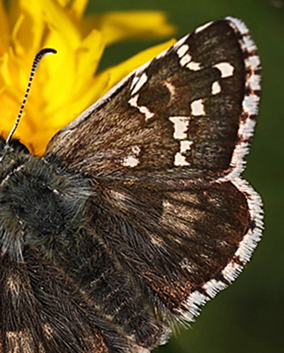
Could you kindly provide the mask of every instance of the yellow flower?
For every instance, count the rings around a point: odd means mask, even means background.
[[[36,53],[43,48],[50,47],[57,50],[58,54],[46,57],[42,61],[36,74],[28,101],[26,105],[23,118],[13,137],[20,137],[21,141],[28,146],[30,150],[40,155],[44,152],[46,145],[55,132],[67,124],[93,103],[117,82],[134,69],[146,62],[171,45],[173,40],[139,54],[123,63],[94,76],[106,46],[115,42],[131,38],[150,38],[166,36],[173,33],[174,27],[167,23],[164,13],[152,11],[132,12],[114,12],[101,15],[93,15],[82,17],[88,1],[84,0],[69,1],[65,0],[11,0],[8,10],[4,5],[4,0],[0,0],[0,112],[1,116],[0,125],[0,131],[6,137],[11,129],[16,118],[26,87],[31,64]]]

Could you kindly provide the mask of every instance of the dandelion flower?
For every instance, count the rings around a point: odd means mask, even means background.
[[[26,87],[31,64],[36,53],[41,49],[47,47],[55,48],[59,54],[43,59],[37,72],[24,113],[24,117],[15,133],[14,137],[20,137],[22,143],[26,144],[31,151],[41,155],[51,137],[62,127],[71,121],[121,79],[137,67],[146,62],[171,45],[173,40],[145,51],[128,60],[97,75],[95,74],[106,46],[126,39],[162,37],[173,33],[174,27],[167,22],[164,14],[156,11],[126,12],[114,12],[101,15],[94,15],[84,16],[87,0],[75,0],[71,2],[64,0],[12,0],[8,9],[4,5],[4,0],[0,0],[0,95],[1,133],[7,136],[17,115]]]

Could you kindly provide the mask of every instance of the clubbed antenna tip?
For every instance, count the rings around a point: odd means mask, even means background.
[[[54,54],[58,52],[54,49],[50,48],[47,48],[40,50],[36,55],[33,62],[29,79],[26,91],[16,120],[14,125],[7,139],[6,140],[6,146],[10,141],[16,129],[19,124],[25,105],[26,102],[29,94],[34,75],[39,64],[41,60],[45,55],[50,54]]]

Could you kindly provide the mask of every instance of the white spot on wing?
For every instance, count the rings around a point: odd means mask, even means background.
[[[135,85],[131,93],[133,95],[146,83],[148,79],[146,73],[144,72],[137,82],[135,80]]]
[[[137,95],[133,97],[127,102],[132,106],[138,108],[139,108],[138,104],[137,103],[139,95]]]
[[[190,164],[186,161],[185,156],[184,156],[179,152],[177,152],[175,156],[175,158],[174,165],[177,166],[189,166]]]
[[[189,50],[189,46],[185,44],[181,46],[177,51],[177,55],[181,58],[183,57],[185,53]]]
[[[196,100],[191,103],[191,105],[192,115],[196,116],[205,115],[204,106],[202,100],[203,99],[198,99],[200,100]]]
[[[228,16],[225,19],[230,21],[231,23],[231,27],[232,27],[243,35],[247,34],[249,32],[248,29],[244,23],[240,20],[236,18]]]
[[[211,298],[214,298],[217,294],[220,291],[226,288],[226,284],[223,283],[225,282],[214,280],[216,279],[213,279],[205,283],[202,287]]]
[[[199,71],[201,68],[201,63],[197,62],[191,62],[187,65],[186,66],[187,68],[194,71]]]
[[[261,80],[261,76],[256,74],[254,74],[250,76],[247,81],[246,84],[248,86],[253,90],[259,90],[261,89],[260,84]]]
[[[251,55],[253,56],[249,56],[245,61],[245,64],[246,68],[252,68],[250,69],[254,70],[260,69],[260,60],[258,56],[256,55]]]
[[[213,95],[219,94],[221,91],[221,87],[218,81],[214,81],[216,82],[213,82],[211,89]]]
[[[154,115],[154,113],[150,112],[148,108],[144,106],[140,106],[142,107],[139,107],[139,111],[145,115],[145,119],[146,121],[153,117]]]
[[[130,90],[132,90],[136,84],[139,79],[139,76],[134,76],[131,83],[130,88]]]
[[[243,101],[243,107],[244,111],[250,114],[250,115],[254,115],[257,114],[258,110],[259,97],[257,95],[251,94],[253,95],[247,96],[245,97]]]
[[[242,270],[243,268],[244,267],[238,264],[233,260],[231,260],[222,272],[223,277],[227,280],[227,281],[232,282],[235,280]]]
[[[134,167],[138,165],[139,164],[139,160],[138,156],[139,156],[141,150],[139,146],[136,145],[131,147],[132,152],[126,157],[124,159],[122,163],[123,166],[132,167]]]
[[[238,134],[240,139],[246,140],[253,136],[254,129],[256,122],[253,120],[249,118],[248,118],[244,121],[246,122],[241,122],[239,127]]]
[[[191,61],[192,57],[188,54],[185,55],[185,56],[181,58],[180,63],[180,64],[182,67],[186,65]]]
[[[246,49],[250,52],[258,50],[257,49],[257,48],[250,36],[245,36],[244,38],[243,36],[244,45],[245,49]]]
[[[139,159],[137,159],[137,158],[130,155],[131,156],[125,157],[125,158],[122,164],[124,166],[134,167],[138,165],[139,163]]]
[[[138,100],[139,96],[137,93],[137,95],[131,98],[128,102],[131,106],[137,108],[141,113],[145,115],[145,119],[146,121],[153,117],[154,115],[148,108],[144,106],[139,106],[138,104]]]
[[[183,153],[188,152],[186,151],[190,150],[190,146],[191,146],[193,142],[192,141],[184,140],[185,141],[180,141],[180,152]]]
[[[195,316],[199,315],[200,311],[200,306],[205,305],[205,304],[209,299],[208,297],[196,290],[189,295],[186,301],[186,307],[188,311],[183,310],[179,310],[181,315],[186,321],[193,322]]]
[[[190,299],[194,300],[195,304],[200,305],[204,305],[208,299],[206,296],[198,291],[194,291],[189,297],[191,297]]]
[[[184,117],[180,116],[182,117],[170,117],[169,119],[174,125],[174,133],[173,137],[176,139],[184,139],[187,137],[186,132],[188,128],[189,123],[189,119],[188,117]]]
[[[214,67],[216,67],[221,73],[221,77],[224,78],[232,76],[234,71],[234,68],[230,63],[226,62],[222,62],[224,63],[219,63],[213,66]]]
[[[181,140],[180,143],[180,151],[176,153],[174,163],[175,166],[186,166],[191,165],[186,161],[186,157],[182,154],[190,150],[190,147],[193,142],[191,141],[185,140],[187,137],[187,131],[189,123],[189,117],[185,117],[181,116],[179,117],[170,117],[169,119],[174,125],[174,133],[173,137],[176,139]]]

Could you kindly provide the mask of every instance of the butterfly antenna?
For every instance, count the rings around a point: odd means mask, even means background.
[[[6,145],[8,145],[15,131],[18,126],[25,106],[30,90],[34,75],[39,64],[41,60],[45,55],[50,54],[54,54],[58,52],[54,49],[50,48],[47,48],[40,50],[36,55],[33,62],[29,79],[26,91],[16,120],[14,125],[6,140]]]

